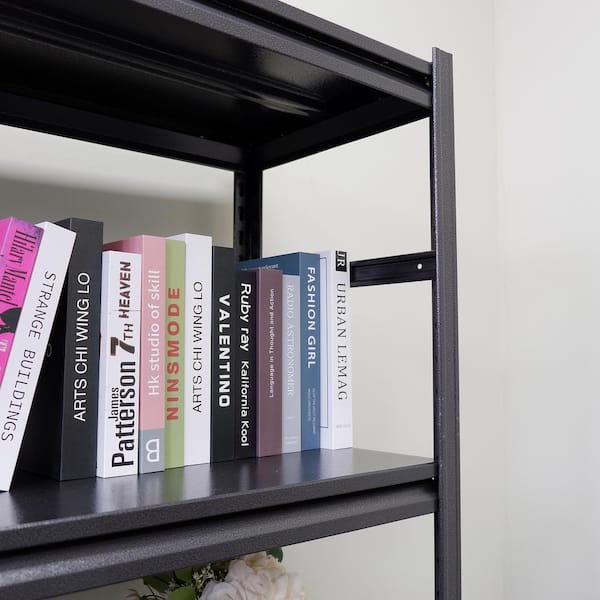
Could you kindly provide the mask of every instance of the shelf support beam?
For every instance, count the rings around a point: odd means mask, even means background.
[[[0,124],[18,127],[145,153],[227,169],[235,169],[243,167],[244,152],[238,147],[183,133],[103,115],[97,112],[83,110],[11,93],[0,91]]]
[[[435,484],[433,479],[409,484],[361,492],[271,508],[268,512],[262,510],[250,511],[173,525],[154,527],[125,535],[103,536],[74,544],[70,543],[11,554],[0,553],[0,588],[2,597],[40,599],[179,568],[186,565],[199,564],[278,546],[284,546],[432,513],[436,506]]]
[[[264,169],[270,168],[384,131],[428,117],[431,113],[429,108],[419,107],[415,108],[405,101],[394,97],[389,97],[326,119],[263,144],[255,150],[256,159]]]
[[[431,122],[431,213],[432,245],[437,258],[435,276],[432,287],[433,312],[434,446],[435,459],[438,466],[438,491],[439,503],[435,518],[435,554],[436,600],[460,600],[461,588],[459,426],[458,343],[455,191],[452,56],[436,48],[433,52],[433,110]]]

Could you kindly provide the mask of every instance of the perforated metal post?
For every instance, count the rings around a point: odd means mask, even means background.
[[[458,340],[455,195],[452,56],[438,49],[433,50],[433,110],[431,122],[431,210],[432,243],[436,258],[436,275],[432,283],[433,305],[434,444],[435,459],[438,466],[438,509],[435,515],[435,552],[436,600],[460,600],[461,590],[459,423]]]
[[[262,256],[262,169],[249,169],[244,171],[236,171],[234,178],[234,250],[237,261],[252,258],[258,258]]]

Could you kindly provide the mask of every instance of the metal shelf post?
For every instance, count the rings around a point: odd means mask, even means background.
[[[433,50],[433,111],[431,121],[431,209],[432,244],[436,257],[436,275],[432,284],[433,318],[434,455],[438,470],[438,509],[435,515],[435,568],[437,600],[461,600],[460,492],[458,382],[458,338],[455,191],[452,56],[438,49]]]

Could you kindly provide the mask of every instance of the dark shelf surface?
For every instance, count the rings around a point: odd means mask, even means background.
[[[268,167],[431,115],[430,63],[273,0],[238,0],[229,2],[181,0],[0,0],[0,122],[150,153],[237,169],[249,161]],[[21,106],[22,98],[38,103],[33,106]]]
[[[435,466],[431,459],[356,449],[336,450],[321,450],[167,470],[159,473],[103,479],[87,479],[65,482],[58,482],[25,473],[18,473],[11,492],[0,494],[0,552],[142,529],[285,505],[428,480],[436,475]]]
[[[34,600],[127,580],[154,573],[167,571],[274,547],[288,545],[436,512],[438,506],[435,480],[419,482],[290,504],[166,526],[157,526],[137,531],[9,553],[0,554],[0,597]]]

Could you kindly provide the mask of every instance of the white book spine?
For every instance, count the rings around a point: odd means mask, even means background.
[[[104,251],[103,256],[101,310],[101,335],[99,377],[97,464],[97,476],[103,478],[116,476],[138,474],[140,355],[141,259],[140,254],[118,251]]]
[[[0,392],[0,490],[7,491],[10,487],[14,473],[27,421],[63,286],[76,235],[75,233],[48,222],[38,224],[44,231],[25,300],[21,312]]]
[[[210,462],[211,400],[211,313],[212,291],[212,237],[188,233],[173,236],[170,238],[186,242],[185,283],[185,321],[184,346],[186,350],[184,360],[184,459],[185,465],[201,464]]]
[[[282,453],[297,452],[301,451],[301,396],[300,373],[300,307],[299,303],[300,291],[300,276],[283,274],[283,299],[282,354]]]
[[[330,250],[321,252],[321,421],[321,447],[329,449],[338,449],[352,447],[353,430],[352,419],[351,326],[349,294],[350,286],[350,266],[345,252]]]

